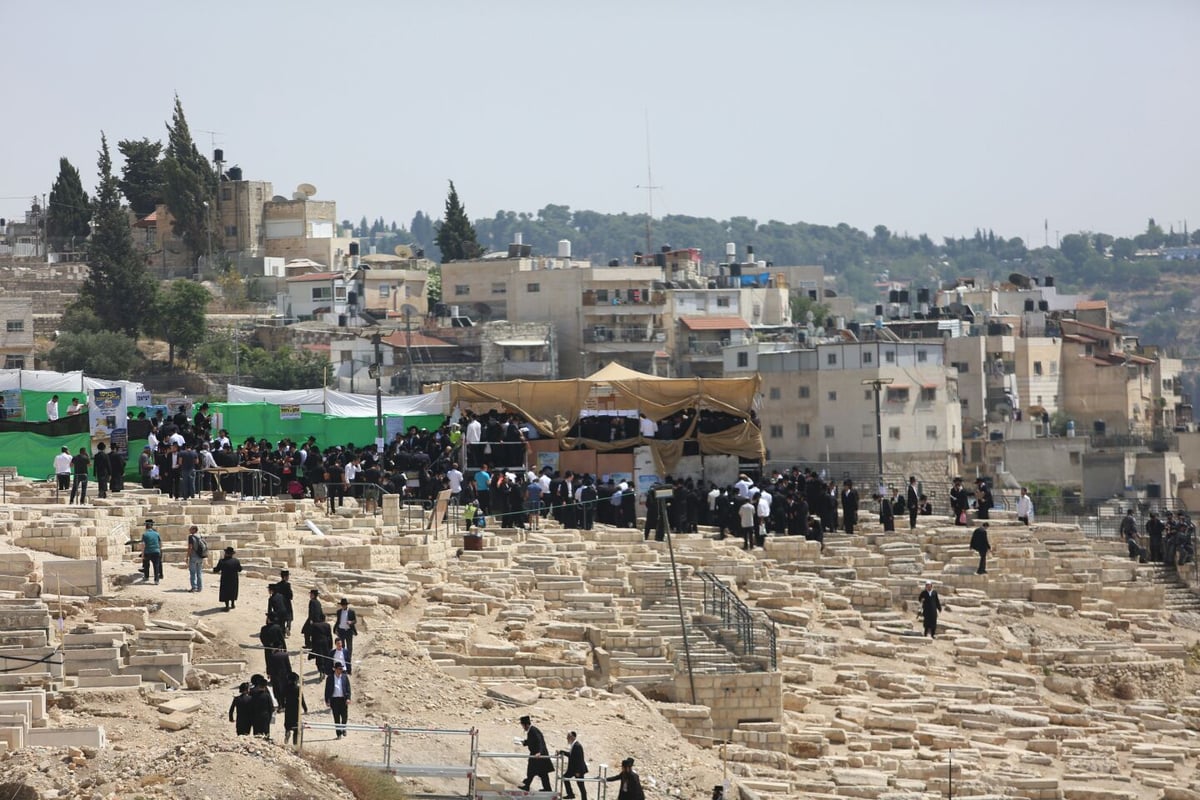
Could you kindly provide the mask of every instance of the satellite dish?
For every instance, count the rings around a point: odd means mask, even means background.
[[[272,197],[272,202],[286,202],[287,198],[281,195],[276,195]]]
[[[410,304],[404,304],[401,309],[402,314],[406,317],[415,316],[420,316],[421,314],[420,310],[416,307]]]
[[[824,289],[823,294],[825,298],[835,298],[838,296],[835,290],[829,289]]]
[[[394,254],[403,259],[411,259],[413,256],[413,249],[408,245],[401,244],[396,246],[394,249]]]
[[[297,186],[296,193],[306,198],[314,196],[316,194],[317,190],[314,185],[307,183],[303,183]]]
[[[492,313],[491,306],[483,302],[478,302],[473,306],[477,314],[483,319],[489,319]]]

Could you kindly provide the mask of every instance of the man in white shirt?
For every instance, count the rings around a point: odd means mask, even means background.
[[[459,468],[458,462],[453,462],[450,469],[446,473],[446,477],[449,483],[449,487],[451,492],[451,501],[457,505],[460,495],[462,486],[463,474]]]
[[[59,397],[56,393],[46,404],[46,412],[48,421],[55,421],[59,419]]]
[[[85,410],[85,406],[80,404],[77,398],[72,398],[71,402],[68,409],[68,415],[73,415],[81,413]]]
[[[351,700],[351,688],[349,676],[345,674],[344,670],[341,664],[335,662],[332,672],[326,681],[325,694],[326,705],[330,708],[336,729],[336,738],[343,738],[346,734],[345,727],[348,716],[348,706]]]
[[[466,427],[464,438],[467,445],[471,445],[480,443],[482,436],[482,426],[480,422],[476,417],[472,416]]]
[[[153,429],[148,433],[147,440],[147,445],[153,453],[157,452],[159,445],[159,440]]]
[[[739,499],[745,499],[750,498],[753,485],[746,474],[740,474],[739,479],[735,484],[735,488],[737,489]]]
[[[1018,499],[1016,506],[1017,519],[1026,525],[1031,525],[1034,515],[1034,508],[1032,500],[1028,494],[1027,489],[1021,488],[1021,495]]]
[[[71,470],[72,458],[67,447],[62,447],[61,452],[55,456],[53,463],[56,476],[58,489],[62,491],[68,490],[70,486]]]
[[[640,435],[644,438],[654,438],[657,432],[658,428],[657,424],[652,420],[648,418],[644,415],[640,415],[639,426]]]
[[[182,434],[177,431],[170,435],[168,440],[170,444],[176,445],[179,447],[183,447],[186,445],[186,441]]]

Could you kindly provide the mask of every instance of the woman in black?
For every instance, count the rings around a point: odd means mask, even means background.
[[[227,547],[224,552],[224,556],[220,559],[212,571],[220,574],[219,600],[225,604],[225,611],[236,607],[239,591],[239,574],[243,569],[238,559],[234,557],[234,547]]]

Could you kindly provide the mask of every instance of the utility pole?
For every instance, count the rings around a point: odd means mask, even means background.
[[[877,467],[880,485],[884,483],[883,448],[881,417],[881,402],[880,397],[881,387],[893,383],[893,378],[875,378],[863,380],[861,384],[873,386],[874,395],[877,461]]]
[[[384,427],[382,411],[381,368],[382,364],[381,347],[382,335],[378,332],[373,335],[371,340],[374,348],[374,373],[376,388],[376,406],[377,450],[382,453],[384,445]]]
[[[663,188],[653,184],[650,153],[650,131],[647,109],[645,117],[646,150],[647,164],[647,185],[634,187],[647,189],[648,211],[646,222],[646,234],[645,257],[653,260],[652,235],[653,201],[653,190]]]

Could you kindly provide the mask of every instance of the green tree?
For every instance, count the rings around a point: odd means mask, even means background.
[[[93,230],[88,249],[89,273],[81,288],[80,299],[103,323],[106,330],[121,332],[134,339],[145,326],[155,302],[156,286],[147,274],[144,261],[134,246],[127,212],[121,207],[118,181],[113,174],[110,153],[106,137],[102,134],[98,163],[99,181],[93,206]]]
[[[197,263],[208,247],[208,240],[215,213],[215,202],[218,177],[213,167],[199,152],[192,138],[179,97],[176,95],[172,122],[167,126],[168,140],[162,164],[164,200],[171,213],[173,230]]]
[[[118,142],[118,148],[124,158],[119,186],[130,207],[138,217],[143,217],[154,211],[158,203],[163,202],[163,169],[161,159],[162,143],[143,138],[139,140],[122,140]]]
[[[157,321],[156,332],[168,343],[168,367],[173,369],[176,350],[186,357],[204,339],[206,330],[206,307],[211,298],[209,291],[198,283],[188,280],[178,280],[170,283],[166,290],[160,293],[155,315]]]
[[[1154,218],[1149,218],[1146,231],[1134,238],[1135,243],[1139,249],[1155,249],[1163,245],[1166,239],[1166,235],[1162,227],[1155,222]]]
[[[75,243],[84,243],[90,231],[91,210],[88,197],[83,188],[78,170],[65,157],[60,159],[60,170],[49,196],[49,207],[47,211],[47,233],[50,244],[56,249],[72,248]]]
[[[286,390],[323,386],[327,369],[329,365],[328,359],[307,351],[282,347],[271,352],[257,347],[244,351],[241,368],[243,375],[253,376],[254,385],[260,388]]]
[[[450,180],[448,197],[445,204],[445,215],[437,230],[435,238],[442,255],[442,262],[460,260],[468,260],[480,257],[483,253],[483,249],[478,243],[475,230],[458,196],[454,183]]]
[[[124,379],[137,370],[142,362],[142,357],[133,338],[122,333],[104,330],[94,332],[64,333],[59,336],[55,346],[48,354],[49,361],[55,369],[64,372],[81,370],[90,376],[101,378]]]
[[[1093,252],[1090,239],[1087,235],[1079,234],[1069,234],[1061,238],[1060,249],[1062,253],[1072,264],[1078,268],[1082,266]]]
[[[1111,246],[1111,253],[1114,259],[1123,260],[1129,260],[1133,258],[1137,250],[1137,246],[1133,239],[1122,237],[1114,240]]]
[[[828,307],[810,298],[806,293],[799,291],[792,291],[790,295],[790,302],[793,324],[798,325],[806,325],[808,321],[808,313],[811,312],[813,316],[813,325],[818,328],[823,327],[829,312]]]

